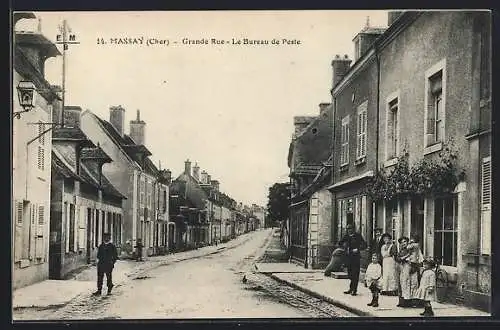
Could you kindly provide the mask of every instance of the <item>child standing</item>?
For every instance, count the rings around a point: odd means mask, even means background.
[[[378,302],[379,295],[381,288],[381,284],[382,268],[379,262],[379,258],[377,253],[372,254],[372,262],[368,266],[365,275],[365,279],[366,285],[372,293],[372,301],[366,305],[378,308]]]
[[[426,316],[435,316],[432,309],[431,302],[436,300],[436,293],[435,288],[436,278],[434,270],[435,263],[432,259],[428,258],[423,261],[423,266],[424,270],[421,277],[420,285],[415,294],[417,298],[422,300],[424,304],[424,312],[419,315]]]

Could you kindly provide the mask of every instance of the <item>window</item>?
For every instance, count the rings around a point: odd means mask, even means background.
[[[388,98],[387,107],[387,111],[386,134],[386,160],[390,160],[398,157],[399,151],[399,99],[396,95],[392,95]]]
[[[439,259],[442,265],[451,266],[456,267],[457,263],[457,200],[456,196],[449,196],[451,197],[437,198],[435,201],[434,228],[435,233],[434,244],[434,256]]]
[[[425,146],[429,147],[444,141],[445,135],[445,78],[446,80],[445,69],[446,62],[443,60],[430,69],[426,73],[426,80],[425,84],[426,88],[426,93],[425,97],[426,101],[425,118]],[[434,151],[440,150],[439,148]]]
[[[348,164],[349,162],[349,116],[347,116],[342,119],[341,141],[341,149],[340,166],[344,166]]]
[[[91,208],[87,208],[87,222],[88,226],[87,230],[89,234],[88,233],[89,241],[87,245],[87,246],[91,248],[94,246],[95,242],[94,231],[93,227],[94,227],[92,216],[93,213]]]
[[[481,182],[481,253],[489,255],[491,254],[491,156],[483,159],[482,165]]]
[[[358,119],[357,132],[357,145],[356,158],[359,159],[366,157],[366,147],[367,113],[367,100],[358,107],[357,114]]]
[[[140,184],[140,204],[143,205],[145,201],[144,202],[144,198],[145,184],[144,179],[141,179]]]
[[[95,232],[94,236],[95,242],[95,247],[98,247],[99,245],[99,238],[100,240],[99,230],[100,226],[98,225],[100,224],[99,219],[100,211],[98,210],[96,210],[95,219],[95,224],[94,228]]]
[[[164,214],[166,212],[167,204],[167,192],[165,189],[163,192],[163,210]]]

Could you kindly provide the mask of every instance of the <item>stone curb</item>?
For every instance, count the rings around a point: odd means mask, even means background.
[[[373,317],[376,315],[371,313],[364,310],[347,305],[344,303],[327,296],[318,293],[308,289],[300,286],[290,281],[284,280],[271,273],[262,273],[265,275],[270,277],[279,282],[290,286],[311,296],[325,301],[331,304],[341,308],[355,314],[359,316],[369,317]]]

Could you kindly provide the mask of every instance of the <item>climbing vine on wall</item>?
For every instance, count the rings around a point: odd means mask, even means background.
[[[463,169],[459,169],[457,165],[457,151],[454,147],[452,139],[443,145],[443,149],[435,156],[431,156],[425,157],[418,161],[410,168],[408,165],[408,154],[405,150],[397,160],[393,169],[389,171],[383,168],[379,170],[368,184],[366,191],[368,195],[375,201],[384,200],[392,200],[399,197],[411,195],[424,195],[444,193],[453,191],[455,187],[460,181],[464,179],[465,173]]]

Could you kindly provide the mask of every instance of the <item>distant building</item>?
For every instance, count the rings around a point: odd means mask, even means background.
[[[331,171],[332,163],[331,150],[332,140],[333,106],[328,103],[321,103],[318,117],[295,117],[295,132],[291,142],[288,157],[288,165],[290,169],[290,184],[291,194],[289,240],[291,259],[309,268],[317,268],[321,265],[327,263],[332,250],[332,195],[326,188],[331,182]]]
[[[208,197],[205,192],[201,187],[198,180],[192,175],[191,168],[191,161],[186,160],[184,172],[177,177],[172,183],[170,187],[170,217],[175,221],[177,230],[176,245],[177,250],[196,248],[203,245],[209,238],[209,228],[207,204]]]
[[[124,123],[125,109],[120,106],[112,106],[110,110],[110,121],[103,120],[88,110],[82,113],[81,120],[81,127],[84,133],[95,143],[99,143],[104,152],[114,161],[103,168],[103,173],[116,188],[127,198],[124,202],[123,209],[123,234],[124,246],[121,254],[131,256],[135,254],[134,248],[139,239],[143,246],[142,253],[146,256],[159,254],[168,249],[166,237],[170,236],[164,231],[170,229],[166,202],[168,194],[165,198],[165,183],[158,183],[165,178],[149,157],[151,153],[145,145],[139,144],[134,141],[145,142],[145,137],[141,136],[145,131],[138,111],[138,119],[130,123],[135,140],[124,132]],[[164,188],[159,189],[159,185]]]

